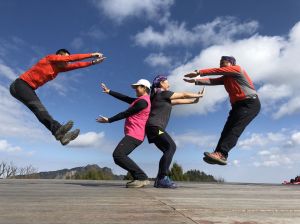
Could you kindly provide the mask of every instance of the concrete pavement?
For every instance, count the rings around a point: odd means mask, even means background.
[[[183,224],[260,224],[282,223],[295,224],[300,224],[300,186],[241,184],[178,183],[180,187],[174,190],[168,189],[158,189],[148,186],[142,189],[125,189],[125,181],[86,181],[64,180],[0,180],[0,224],[75,224],[79,223],[86,224],[112,224],[117,223],[144,224],[158,224],[162,223]]]

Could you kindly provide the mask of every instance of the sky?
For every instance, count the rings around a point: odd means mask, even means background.
[[[300,65],[299,61],[300,43],[300,2],[295,0],[276,1],[266,0],[230,0],[225,2],[220,0],[143,0],[73,0],[47,1],[31,0],[23,1],[12,0],[0,2],[0,161],[12,162],[19,167],[31,165],[41,171],[47,171],[93,164],[110,167],[117,174],[127,174],[123,169],[114,164],[111,153],[124,135],[123,130],[124,120],[109,124],[99,124],[94,121],[99,114],[109,117],[127,109],[128,105],[101,92],[100,83],[103,82],[111,89],[130,96],[136,96],[130,85],[142,78],[152,81],[156,74],[168,74],[172,91],[179,92],[187,91],[196,92],[202,87],[183,82],[183,75],[196,69],[218,67],[220,56],[225,55],[233,55],[254,81],[262,106],[261,112],[242,134],[237,145],[230,153],[227,166],[208,165],[202,161],[203,152],[214,150],[230,109],[228,95],[222,86],[207,86],[205,96],[198,104],[174,106],[167,130],[176,142],[177,150],[173,160],[180,164],[184,170],[197,169],[229,182],[281,183],[300,174]],[[54,118],[63,123],[71,119],[75,121],[75,127],[81,129],[81,135],[66,147],[61,146],[25,106],[13,98],[9,92],[9,84],[44,56],[52,53],[61,48],[66,48],[72,53],[102,52],[108,59],[99,65],[59,74],[57,78],[37,90],[40,99]],[[130,155],[151,178],[156,176],[161,152],[146,140]]]

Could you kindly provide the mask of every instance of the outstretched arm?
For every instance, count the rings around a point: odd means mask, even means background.
[[[139,112],[147,107],[148,105],[147,101],[143,99],[137,101],[133,106],[122,112],[110,118],[104,117],[100,117],[96,119],[97,122],[102,123],[110,123],[126,118],[138,113]]]
[[[184,99],[197,98],[201,97],[204,95],[200,92],[196,93],[188,92],[175,92],[170,98],[170,100],[180,99]]]
[[[194,104],[199,102],[199,99],[203,97],[204,96],[205,88],[205,87],[199,92],[197,93],[201,96],[199,97],[194,98],[182,99],[175,99],[171,100],[171,104],[173,105],[188,104]]]
[[[191,83],[195,83],[195,85],[224,85],[224,80],[223,75],[222,77],[214,78],[209,78],[193,79],[182,79],[186,82]]]
[[[96,52],[94,53],[80,54],[62,55],[48,55],[47,58],[49,61],[56,62],[69,62],[83,60],[85,59],[94,57],[95,58],[100,58],[104,57],[102,53]]]
[[[124,95],[120,93],[116,92],[113,91],[108,88],[107,87],[104,83],[101,83],[101,86],[103,90],[103,92],[108,94],[116,98],[129,104],[130,104],[136,100],[136,98],[134,98]]]

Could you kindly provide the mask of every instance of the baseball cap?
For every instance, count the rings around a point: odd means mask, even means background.
[[[146,87],[149,89],[150,89],[151,85],[149,81],[145,79],[142,79],[138,80],[138,82],[131,85],[132,87],[133,88],[137,88],[135,87],[141,85]]]

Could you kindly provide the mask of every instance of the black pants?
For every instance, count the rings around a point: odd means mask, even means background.
[[[55,120],[51,117],[46,109],[33,89],[24,81],[20,79],[16,79],[11,85],[10,88],[10,92],[12,96],[13,96],[27,106],[35,115],[42,124],[54,135],[57,130],[61,127],[61,124]]]
[[[168,175],[170,166],[175,152],[176,150],[176,144],[167,132],[163,130],[160,130],[159,127],[147,127],[146,130],[149,143],[154,143],[163,153],[163,155],[160,160],[159,165],[159,169],[157,177],[160,179],[163,178]]]
[[[259,99],[257,97],[254,99],[248,99],[241,101],[239,101],[232,105],[232,108],[230,112],[225,125],[221,134],[219,141],[215,150],[223,153],[227,158],[229,152],[237,143],[238,139],[243,132],[247,125],[256,117],[259,112],[261,107]]]
[[[119,143],[113,153],[113,158],[116,164],[126,170],[132,175],[135,180],[144,180],[148,179],[148,178],[144,171],[131,159],[128,156],[135,148],[141,144],[142,144],[142,141],[127,135],[125,135],[125,136]]]

